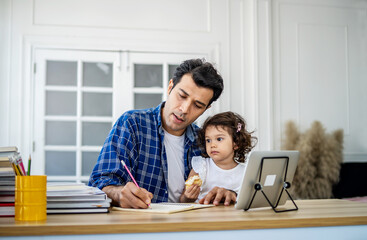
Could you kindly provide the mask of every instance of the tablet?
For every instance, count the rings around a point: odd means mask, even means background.
[[[235,207],[237,209],[242,209],[247,210],[250,208],[270,207],[269,203],[264,196],[265,193],[273,207],[284,205],[288,198],[288,194],[282,190],[285,181],[291,184],[295,173],[299,157],[299,151],[253,151],[248,155],[246,167],[241,186],[239,190]],[[254,186],[260,182],[264,195],[260,191],[256,191]]]

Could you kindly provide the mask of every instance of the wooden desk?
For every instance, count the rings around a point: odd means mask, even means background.
[[[300,210],[281,213],[274,213],[271,209],[251,210],[247,211],[237,210],[232,206],[227,207],[221,206],[178,213],[170,214],[136,213],[129,212],[113,211],[107,214],[74,214],[48,215],[47,221],[41,222],[27,222],[15,221],[14,218],[0,218],[0,236],[19,236],[62,235],[105,234],[147,233],[213,231],[259,229],[305,228],[316,227],[361,225],[363,233],[367,235],[367,203],[361,203],[344,200],[333,200],[298,200],[296,202]],[[292,207],[288,202],[284,207]]]

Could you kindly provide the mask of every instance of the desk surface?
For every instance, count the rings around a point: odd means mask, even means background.
[[[272,209],[255,209],[247,211],[237,210],[232,206],[221,206],[178,213],[168,214],[141,213],[129,212],[113,211],[107,214],[70,214],[48,215],[46,221],[40,222],[29,222],[15,221],[14,218],[0,218],[0,236],[22,236],[51,235],[62,235],[128,233],[161,232],[209,231],[224,230],[257,229],[286,228],[330,226],[367,225],[367,203],[354,202],[345,200],[330,199],[328,200],[298,200],[296,202],[300,210],[280,213],[274,213]],[[288,201],[285,207],[293,207]]]

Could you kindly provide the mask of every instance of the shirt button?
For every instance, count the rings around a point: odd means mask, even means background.
[[[164,192],[167,194],[168,194],[168,191]]]

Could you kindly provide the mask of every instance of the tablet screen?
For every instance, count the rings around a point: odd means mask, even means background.
[[[291,184],[297,166],[299,155],[299,151],[252,151],[247,158],[247,164],[235,206],[236,209],[242,209],[266,207],[270,207],[269,203],[261,192],[259,190],[255,195],[255,184],[260,184],[264,193],[273,206],[277,206],[284,205],[289,196],[282,191],[285,181]]]

